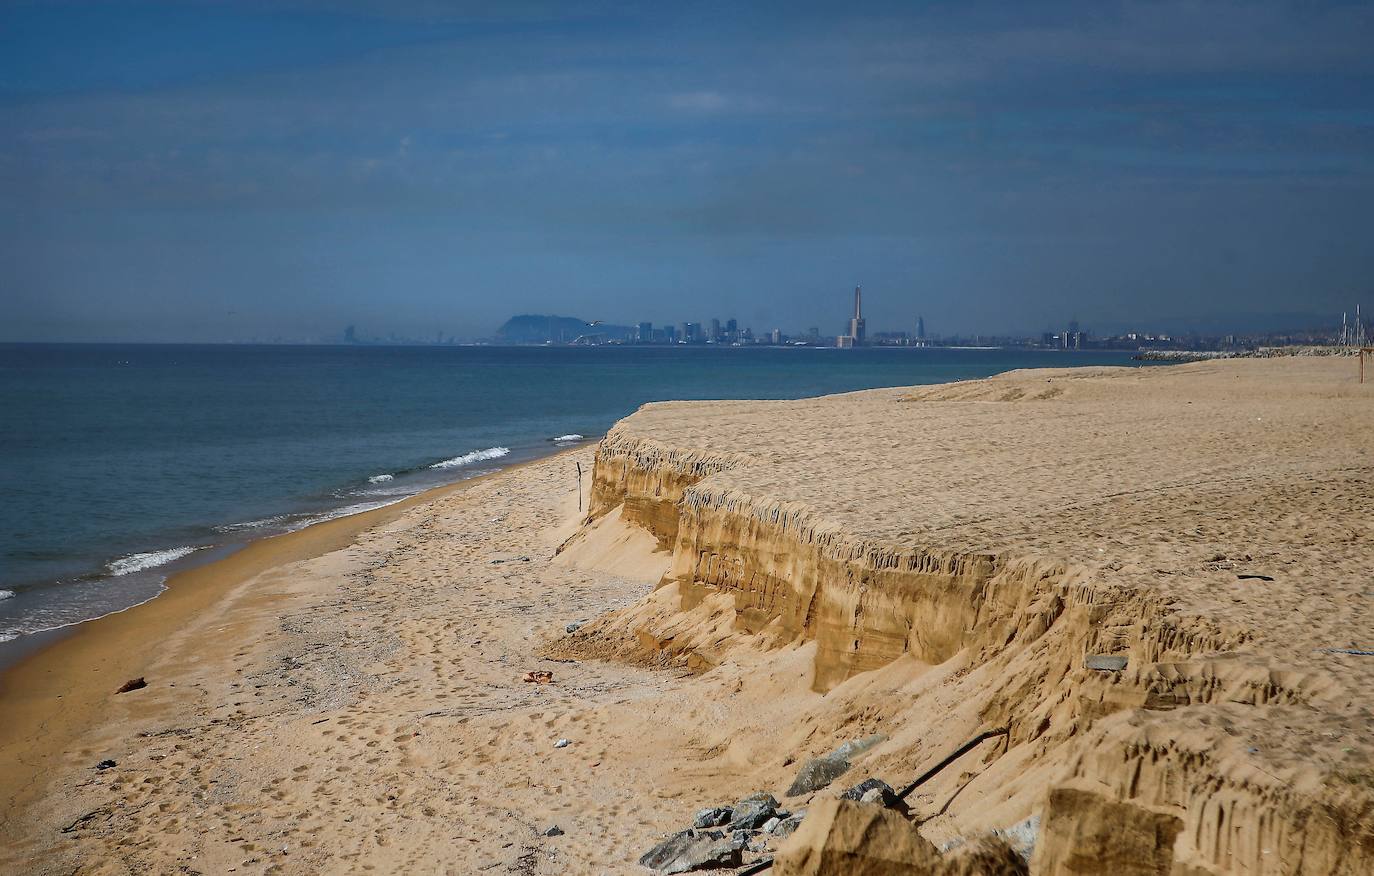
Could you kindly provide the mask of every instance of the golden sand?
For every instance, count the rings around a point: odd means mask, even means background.
[[[590,521],[578,516],[574,463],[593,464],[589,447],[395,506],[256,544],[226,561],[180,576],[159,600],[92,624],[6,676],[0,749],[5,805],[0,869],[16,872],[404,872],[637,873],[636,857],[699,810],[763,789],[782,797],[802,760],[873,732],[889,736],[833,787],[783,802],[794,810],[873,774],[898,787],[989,726],[1009,731],[970,753],[909,798],[922,835],[940,850],[971,846],[987,832],[1043,815],[1032,872],[1058,872],[1087,853],[1074,839],[1145,824],[1170,847],[1140,850],[1185,872],[1359,872],[1374,859],[1374,658],[1339,652],[1374,647],[1374,388],[1358,385],[1351,360],[1223,361],[1167,368],[1015,372],[984,381],[790,401],[651,404],[619,425],[596,450]],[[1120,672],[1084,668],[1095,654],[1125,658]],[[121,681],[142,674],[149,687],[116,696]],[[529,670],[552,671],[552,685],[521,683]]]

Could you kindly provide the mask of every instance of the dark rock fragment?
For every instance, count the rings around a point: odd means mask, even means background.
[[[731,830],[757,830],[777,812],[778,802],[770,793],[758,792],[736,803],[732,808],[732,818],[729,825]]]
[[[733,817],[733,810],[729,807],[714,807],[698,811],[693,823],[694,828],[703,829],[723,826],[730,823]]]
[[[740,866],[743,859],[743,844],[733,837],[727,837],[721,831],[700,831],[689,829],[672,835],[644,854],[638,861],[639,865],[664,874],[674,874],[703,869],[715,869]]]

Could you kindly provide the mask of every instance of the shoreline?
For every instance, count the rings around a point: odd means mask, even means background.
[[[171,580],[189,571],[224,560],[262,540],[293,534],[315,526],[390,508],[419,496],[535,461],[596,440],[584,438],[574,444],[540,446],[494,459],[497,468],[478,468],[478,474],[429,485],[408,494],[403,493],[379,502],[353,502],[354,497],[339,497],[343,503],[310,510],[284,512],[271,518],[290,521],[277,527],[264,527],[257,533],[241,523],[205,524],[203,528],[226,537],[223,541],[197,541],[190,545],[190,552],[159,565],[135,571],[156,573],[165,569],[160,590],[135,602],[97,615],[19,634],[13,638],[0,639],[0,685],[9,669],[36,653],[61,641],[83,625],[134,609],[164,596]],[[78,580],[112,583],[120,574],[109,572],[111,565],[158,550],[142,551],[126,548],[129,553],[117,552],[114,559],[102,564],[103,572],[88,572],[77,576]],[[61,584],[62,580],[49,579],[40,583],[40,587]],[[346,510],[355,505],[372,505],[360,510]],[[513,461],[502,463],[506,456],[514,456]],[[33,587],[32,581],[20,586]],[[182,547],[162,549],[176,551]]]
[[[40,639],[10,662],[0,664],[0,711],[7,719],[0,723],[0,781],[0,836],[8,835],[24,805],[42,797],[47,783],[40,778],[63,759],[70,744],[102,723],[101,704],[125,681],[143,676],[158,654],[147,646],[172,635],[185,623],[213,609],[236,590],[264,572],[347,548],[364,531],[385,525],[413,507],[424,505],[488,480],[594,445],[596,438],[517,462],[491,472],[436,486],[384,506],[315,523],[300,529],[249,540],[230,553],[170,574],[161,593],[135,605],[99,617],[23,637]]]

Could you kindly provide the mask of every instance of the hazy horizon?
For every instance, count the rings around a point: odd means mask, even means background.
[[[755,329],[842,331],[854,285],[863,283],[869,331],[910,330],[918,313],[939,334],[1029,333],[1077,321],[1099,333],[1250,324],[1296,316],[1333,318],[1373,301],[1374,142],[1374,8],[1367,4],[1208,3],[904,4],[681,4],[650,11],[638,4],[477,4],[356,0],[206,3],[11,2],[0,16],[0,341],[213,341],[338,338],[350,323],[366,336],[484,338],[515,313],[550,313],[623,324],[735,318]]]

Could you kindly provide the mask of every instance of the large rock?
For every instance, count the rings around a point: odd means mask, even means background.
[[[670,836],[643,855],[638,861],[639,865],[656,871],[662,874],[675,874],[704,869],[716,869],[741,866],[744,844],[736,837],[728,836],[720,831],[701,831],[689,829]]]
[[[1110,873],[1116,876],[1164,876],[1173,870],[1173,843],[1184,824],[1174,815],[1155,812],[1133,803],[1114,800],[1093,792],[1071,788],[1056,788],[1051,791],[1043,816],[1041,835],[1034,857],[1036,873],[1046,876]]]
[[[825,799],[812,806],[799,829],[778,848],[772,869],[777,876],[818,876],[842,873],[848,876],[911,876],[922,865],[938,860],[939,853],[935,846],[919,834],[916,828],[895,812],[846,800]]]
[[[786,792],[786,796],[797,796],[824,788],[841,775],[849,770],[854,759],[884,741],[886,737],[880,734],[875,734],[863,739],[847,742],[828,754],[812,759],[802,766],[792,784]]]
[[[1025,862],[1002,841],[990,838],[971,843],[948,856],[942,856],[935,846],[919,834],[915,826],[893,810],[842,799],[825,799],[812,806],[800,828],[777,851],[772,869],[775,876],[828,876],[835,873],[850,876],[1004,876],[1027,873]]]
[[[772,795],[764,792],[758,792],[743,799],[731,807],[732,816],[729,826],[731,830],[758,830],[777,813],[778,802]]]

